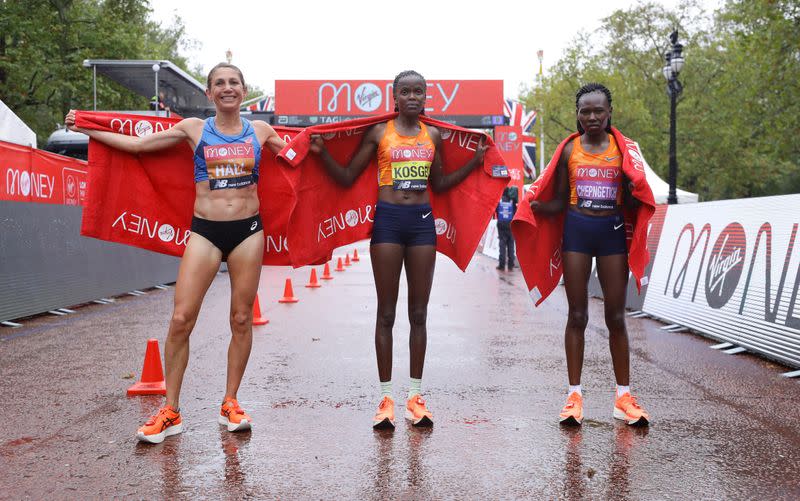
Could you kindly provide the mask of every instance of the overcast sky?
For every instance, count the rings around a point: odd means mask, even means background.
[[[188,37],[195,40],[198,47],[183,52],[193,65],[200,64],[205,72],[224,59],[226,50],[232,50],[234,63],[243,70],[246,80],[272,94],[275,80],[307,79],[318,80],[343,79],[370,79],[391,80],[401,70],[415,69],[429,79],[503,79],[506,97],[516,97],[522,85],[530,85],[538,71],[537,49],[543,49],[545,70],[557,60],[579,30],[590,32],[599,27],[601,19],[617,9],[630,7],[634,2],[624,0],[514,1],[427,0],[409,1],[357,0],[220,1],[196,0],[157,0],[152,3],[155,20],[170,25],[177,14],[183,19]],[[680,0],[653,0],[668,7],[674,7]],[[721,3],[717,0],[702,0],[711,9]]]

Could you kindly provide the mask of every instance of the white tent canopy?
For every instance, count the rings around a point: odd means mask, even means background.
[[[650,186],[654,196],[656,204],[662,204],[666,203],[669,192],[669,184],[658,176],[652,169],[642,154],[644,163],[646,178]],[[698,194],[689,192],[676,188],[676,193],[678,204],[693,203],[698,203]],[[640,153],[642,148],[637,143]]]
[[[0,140],[22,145],[36,148],[37,144],[36,134],[0,100]]]

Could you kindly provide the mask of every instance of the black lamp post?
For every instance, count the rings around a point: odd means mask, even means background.
[[[682,55],[683,45],[678,42],[678,34],[677,30],[671,33],[670,37],[671,47],[666,51],[665,56],[666,63],[662,70],[667,82],[667,91],[670,98],[670,133],[669,156],[669,172],[668,176],[669,190],[667,204],[677,204],[676,188],[677,178],[676,139],[676,106],[677,98],[683,90],[678,77],[683,67],[685,61]]]

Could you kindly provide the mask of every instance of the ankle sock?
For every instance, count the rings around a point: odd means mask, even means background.
[[[410,385],[407,398],[408,399],[415,395],[421,395],[421,379],[410,378]]]

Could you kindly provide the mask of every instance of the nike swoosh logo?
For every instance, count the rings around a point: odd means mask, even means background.
[[[432,213],[430,212],[426,213],[428,214],[424,214],[423,213],[422,218],[426,218]]]
[[[616,159],[617,158],[619,158],[619,155],[611,157],[605,157],[605,161],[608,162],[610,162]]]
[[[618,230],[620,228],[625,224],[623,223],[618,224],[620,225],[614,225],[614,230]]]

